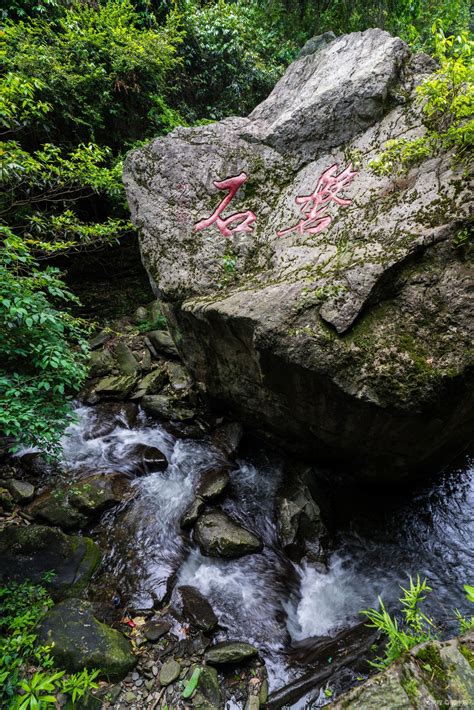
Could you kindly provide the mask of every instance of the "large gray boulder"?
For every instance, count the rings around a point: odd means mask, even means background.
[[[277,437],[280,444],[315,459],[342,463],[350,473],[382,482],[397,481],[438,467],[463,448],[470,436],[472,413],[472,299],[469,294],[469,259],[453,245],[453,238],[468,220],[470,195],[462,169],[453,167],[450,154],[429,159],[405,175],[375,176],[368,166],[389,138],[419,136],[424,129],[413,89],[434,66],[426,56],[413,56],[402,41],[377,28],[313,43],[289,68],[268,98],[246,118],[229,118],[211,125],[179,129],[131,153],[125,163],[124,180],[134,223],[139,227],[142,255],[178,349],[201,390],[211,403],[252,427]],[[238,176],[240,187],[217,221],[215,212],[231,187],[214,183]],[[324,194],[328,207],[308,225],[308,212]]]

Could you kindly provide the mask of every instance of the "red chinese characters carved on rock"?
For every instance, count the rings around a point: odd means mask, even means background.
[[[352,170],[352,162],[344,170],[337,174],[338,164],[333,165],[321,174],[314,192],[309,195],[296,197],[295,202],[299,205],[304,216],[295,226],[277,232],[279,237],[295,231],[301,235],[305,233],[316,234],[327,228],[331,222],[333,217],[326,213],[331,201],[340,206],[346,206],[351,204],[351,200],[340,197],[339,194],[353,179],[357,175],[357,171]]]
[[[195,224],[195,231],[202,230],[214,224],[224,236],[229,237],[235,232],[249,232],[253,230],[253,224],[256,220],[256,215],[250,210],[234,213],[228,217],[223,219],[221,215],[231,201],[242,184],[246,181],[248,176],[244,171],[239,174],[221,181],[213,181],[214,186],[220,190],[228,190],[228,194],[224,198],[210,217],[201,220]],[[239,222],[232,230],[229,226],[235,222]]]

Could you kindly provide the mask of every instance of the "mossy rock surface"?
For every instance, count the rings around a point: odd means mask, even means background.
[[[264,546],[258,537],[235,521],[220,509],[201,514],[195,525],[194,536],[203,554],[215,557],[234,558],[260,552]]]
[[[216,644],[210,647],[205,654],[205,658],[208,663],[212,665],[217,665],[238,664],[248,660],[258,654],[258,649],[250,644],[239,641],[224,641]]]
[[[52,644],[51,652],[58,665],[73,673],[85,668],[91,669],[98,668],[111,680],[121,679],[135,666],[137,659],[133,654],[130,642],[118,631],[100,622],[94,617],[92,607],[89,603],[78,599],[70,599],[61,602],[48,611],[38,628],[38,636],[43,644]]]
[[[27,509],[28,513],[47,522],[52,525],[56,525],[66,530],[82,528],[93,518],[101,513],[105,509],[121,502],[128,489],[128,480],[125,474],[119,472],[101,473],[91,475],[79,480],[47,490],[32,502]]]
[[[11,525],[4,528],[0,533],[0,580],[12,579],[18,581],[30,580],[37,584],[45,584],[55,600],[80,594],[87,585],[100,560],[101,555],[98,545],[90,538],[66,534],[55,528],[37,525],[23,527]],[[43,580],[44,574],[51,571],[55,573],[54,579],[46,584]]]

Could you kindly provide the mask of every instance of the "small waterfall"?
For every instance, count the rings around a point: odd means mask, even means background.
[[[414,496],[368,499],[354,510],[337,532],[327,574],[308,565],[298,566],[287,560],[277,543],[274,513],[275,496],[282,479],[282,465],[275,456],[258,451],[247,459],[238,460],[232,473],[230,491],[219,505],[265,541],[263,553],[232,560],[205,557],[180,528],[180,518],[192,499],[201,474],[210,467],[223,465],[222,454],[207,440],[177,439],[158,423],[150,424],[141,414],[132,426],[119,418],[101,435],[96,409],[80,406],[76,411],[77,421],[70,426],[63,441],[64,464],[71,471],[123,471],[131,474],[137,467],[132,454],[138,443],[160,448],[170,463],[165,471],[133,478],[136,497],[126,505],[106,513],[93,532],[104,550],[104,562],[92,593],[103,602],[118,592],[125,604],[138,608],[158,603],[168,594],[173,603],[180,585],[195,585],[210,601],[221,625],[220,638],[244,639],[258,645],[266,661],[272,690],[286,683],[305,669],[291,661],[291,647],[310,637],[329,636],[360,621],[360,609],[375,605],[380,593],[389,604],[395,601],[409,574],[427,576],[434,590],[427,607],[437,622],[454,631],[452,608],[468,611],[461,586],[474,580],[474,465],[444,475]],[[300,700],[294,708],[306,707]]]

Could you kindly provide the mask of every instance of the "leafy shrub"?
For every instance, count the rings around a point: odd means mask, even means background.
[[[459,623],[460,633],[465,633],[470,630],[474,629],[474,614],[470,617],[465,617],[456,609],[455,611],[456,617]],[[464,587],[468,601],[474,604],[474,586],[469,585],[465,584]]]
[[[54,603],[44,587],[27,582],[21,583],[11,582],[0,588],[0,705],[11,710],[38,710],[57,705],[57,693],[61,692],[70,696],[73,703],[98,686],[95,681],[100,670],[85,670],[65,677],[65,671],[55,668],[49,647],[38,644],[35,627],[45,613]]]
[[[178,28],[176,15],[170,12],[163,27],[155,22],[152,27],[142,28],[139,16],[130,0],[109,0],[101,4],[73,3],[56,22],[34,19],[6,24],[4,37],[6,69],[26,79],[32,78],[42,83],[40,99],[50,105],[50,111],[41,123],[35,126],[35,142],[68,143],[72,145],[92,142],[110,146],[116,151],[154,131],[159,132],[157,106],[165,91],[167,78],[178,62],[176,51],[182,36]]]
[[[379,599],[380,610],[371,608],[361,612],[369,619],[369,627],[377,628],[383,633],[387,640],[385,655],[369,663],[381,671],[388,666],[405,652],[422,642],[429,641],[432,637],[433,622],[418,607],[426,599],[425,592],[432,591],[425,578],[422,582],[418,576],[415,583],[410,576],[408,590],[401,587],[403,594],[400,600],[402,606],[401,611],[401,624],[396,617],[389,614],[380,596]]]
[[[472,60],[473,43],[464,32],[456,37],[446,37],[440,26],[435,26],[433,30],[436,40],[436,55],[440,64],[439,69],[416,88],[424,117],[425,130],[424,135],[413,139],[403,138],[387,141],[383,151],[370,165],[375,173],[381,175],[390,173],[395,169],[404,172],[424,159],[437,154],[441,150],[451,150],[456,161],[467,162],[472,160],[472,149],[474,145],[474,66]]]
[[[428,584],[426,579],[422,580],[418,575],[415,582],[410,576],[408,590],[401,587],[403,594],[400,599],[401,607],[399,618],[390,615],[384,605],[382,599],[378,597],[380,609],[373,608],[361,611],[369,620],[368,626],[380,630],[386,639],[385,653],[383,657],[378,657],[369,663],[379,670],[383,670],[404,653],[419,644],[435,638],[439,635],[434,629],[433,621],[420,610],[420,605],[426,598],[426,594],[432,591]],[[460,633],[464,633],[474,628],[474,615],[470,618],[465,617],[456,609],[455,614],[459,623]],[[474,587],[466,584],[464,588],[467,600],[474,604]]]
[[[180,72],[180,89],[177,93],[183,105],[182,113],[189,112],[191,119],[204,118],[217,120],[227,115],[244,115],[269,93],[297,50],[296,46],[283,37],[280,28],[272,26],[259,3],[240,0],[229,2],[222,0],[212,3],[201,3],[194,0],[185,0],[181,5],[181,22],[186,35],[180,50],[182,65]],[[280,14],[275,8],[271,15]]]
[[[86,376],[88,347],[85,337],[87,331],[84,323],[61,309],[61,305],[77,301],[59,277],[58,269],[51,267],[40,270],[25,241],[3,227],[4,244],[0,251],[0,432],[14,441],[14,449],[22,445],[35,446],[53,454],[57,449],[60,436],[70,420],[70,397],[78,390]]]

